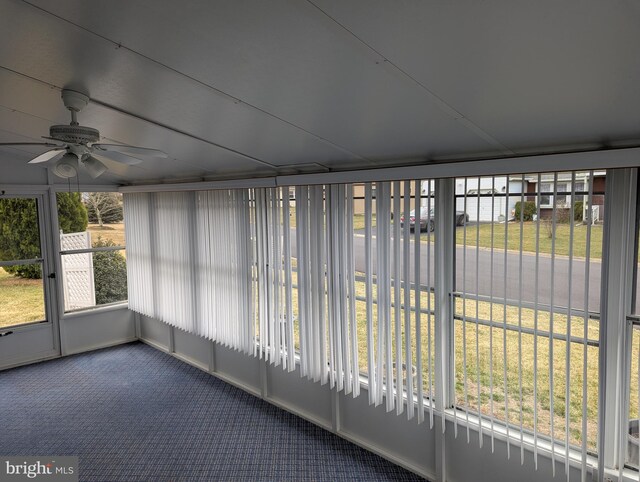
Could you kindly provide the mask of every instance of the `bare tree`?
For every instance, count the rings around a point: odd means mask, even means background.
[[[84,199],[87,205],[87,209],[90,222],[97,222],[101,228],[104,223],[118,222],[122,220],[123,216],[123,210],[121,198],[119,194],[111,192],[92,192]]]

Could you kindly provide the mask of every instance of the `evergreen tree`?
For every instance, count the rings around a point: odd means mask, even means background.
[[[36,203],[34,199],[9,198],[0,200],[0,259],[7,260],[33,259],[42,257],[40,247],[40,237]],[[57,198],[58,215],[60,228],[64,233],[84,231],[88,225],[87,212],[79,193],[58,193]],[[6,272],[25,278],[32,278],[36,279],[41,277],[40,264],[13,266],[4,268]]]

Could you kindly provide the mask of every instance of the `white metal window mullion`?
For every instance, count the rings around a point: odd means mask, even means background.
[[[582,220],[587,222],[585,254],[585,274],[583,320],[583,344],[582,403],[582,422],[581,426],[582,430],[581,451],[581,482],[586,482],[587,478],[587,469],[588,413],[587,414],[588,400],[587,379],[588,373],[587,369],[588,357],[588,344],[589,312],[590,262],[591,255],[590,251],[591,245],[592,211],[593,185],[593,170],[588,173],[589,179],[587,201],[587,218]]]
[[[503,326],[502,330],[503,340],[503,372],[504,392],[507,448],[507,458],[509,459],[511,453],[510,446],[509,400],[508,393],[508,371],[507,367],[508,363],[507,342],[507,306],[506,302],[507,298],[508,249],[508,232],[509,210],[510,187],[507,181],[505,191],[505,222],[504,245],[503,300]]]
[[[465,222],[463,229],[463,257],[462,280],[462,334],[463,374],[464,405],[467,439],[468,444],[470,441],[469,407],[467,374],[467,332],[466,328],[467,322],[466,312],[467,298],[466,282],[467,264],[467,226]],[[467,211],[467,205],[468,179],[464,178],[463,212]]]
[[[555,438],[554,421],[555,417],[554,402],[555,395],[554,388],[554,332],[554,305],[555,271],[555,254],[557,226],[557,189],[558,173],[555,171],[553,181],[553,188],[552,227],[551,268],[550,294],[549,349],[549,375],[550,397],[550,436],[553,441]],[[551,447],[552,473],[555,478],[555,444],[552,442]]]
[[[491,235],[490,258],[489,283],[490,294],[489,299],[490,306],[489,309],[489,320],[491,324],[489,328],[489,357],[490,361],[489,366],[490,415],[491,451],[493,454],[495,450],[495,426],[494,403],[493,378],[493,338],[494,330],[493,326],[494,322],[493,296],[494,260],[495,204],[495,176],[492,177],[491,200]]]
[[[524,465],[524,442],[523,419],[523,395],[522,372],[522,311],[523,289],[523,252],[524,230],[524,223],[525,201],[524,195],[525,185],[525,177],[523,173],[521,178],[520,191],[520,205],[519,228],[519,261],[518,284],[519,289],[518,302],[518,378],[519,400],[519,418],[520,440],[520,456],[521,465]]]
[[[538,331],[539,313],[538,309],[539,299],[539,285],[540,271],[539,267],[540,253],[540,226],[541,210],[540,206],[541,200],[541,174],[537,174],[536,192],[536,239],[535,262],[534,285],[534,334],[533,343],[534,357],[533,361],[534,381],[533,403],[534,407],[533,412],[534,448],[533,446],[534,462],[534,466],[537,471],[538,465],[538,381],[537,377],[538,373]]]
[[[479,269],[480,247],[480,207],[481,199],[480,195],[481,191],[480,187],[482,183],[482,178],[478,178],[478,187],[476,201],[476,210],[477,214],[476,219],[476,249],[475,276],[476,280],[475,291],[476,296],[479,294],[479,284],[480,274]],[[477,387],[477,404],[478,414],[481,415],[481,399],[480,358],[480,351],[479,340],[480,336],[479,327],[479,301],[476,297],[475,303],[475,325],[476,345],[475,349],[476,353]],[[478,437],[479,447],[482,448],[483,444],[483,417],[479,415],[478,420],[479,427],[478,432]],[[463,223],[466,228],[466,210],[463,211]]]
[[[568,271],[568,294],[566,324],[565,383],[565,474],[568,482],[570,475],[569,453],[570,447],[570,413],[571,391],[571,333],[572,311],[572,289],[573,267],[574,219],[574,212],[575,180],[576,178],[575,171],[571,171],[571,186],[569,198],[570,205],[569,216],[569,226],[570,230],[569,237],[569,248]]]

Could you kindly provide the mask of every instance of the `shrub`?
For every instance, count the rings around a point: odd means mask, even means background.
[[[126,259],[119,251],[103,251],[93,253],[94,276],[96,304],[98,305],[126,300],[127,298],[127,278]],[[111,239],[103,240],[99,235],[97,240],[94,244],[94,247],[104,247],[117,246]]]
[[[584,205],[583,201],[578,201],[574,203],[574,221],[582,222],[583,220],[583,214]]]
[[[524,210],[522,214],[523,221],[532,221],[534,216],[537,212],[536,205],[534,201],[524,201]],[[520,221],[521,217],[521,203],[519,200],[515,205],[515,219]]]

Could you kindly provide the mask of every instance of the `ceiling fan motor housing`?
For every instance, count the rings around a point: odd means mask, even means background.
[[[98,142],[100,138],[99,131],[93,128],[79,125],[54,125],[50,127],[50,137],[65,143],[76,144],[88,144]]]

